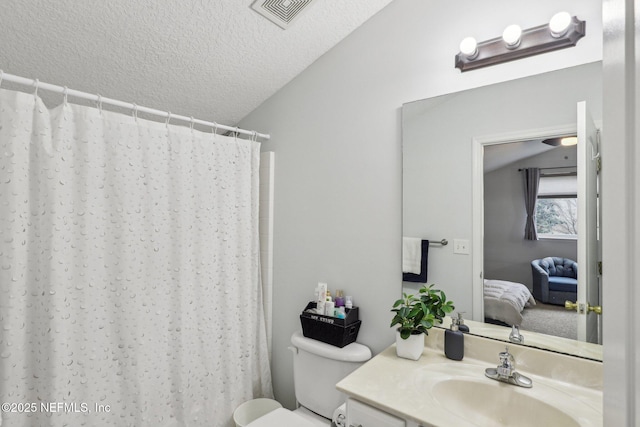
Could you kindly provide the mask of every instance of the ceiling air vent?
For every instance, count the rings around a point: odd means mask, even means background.
[[[257,0],[252,3],[251,8],[283,29],[289,28],[293,23],[315,0]]]

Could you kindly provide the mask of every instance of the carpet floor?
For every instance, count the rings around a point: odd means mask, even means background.
[[[521,331],[532,331],[577,340],[577,313],[574,311],[567,310],[562,306],[541,303],[537,302],[535,306],[525,308],[523,311],[523,321],[520,327]]]

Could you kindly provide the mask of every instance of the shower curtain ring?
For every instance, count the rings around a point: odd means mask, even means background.
[[[3,77],[4,73],[2,69],[0,69],[0,86],[1,86],[3,79]]]
[[[218,127],[218,125],[214,120],[213,125],[213,132],[214,140],[217,135]]]
[[[235,129],[234,140],[237,141],[238,136],[238,132],[239,128],[237,126]]]
[[[102,114],[102,107],[103,109],[102,100],[102,96],[99,94],[97,94],[97,106],[100,114]]]
[[[138,117],[138,105],[134,103],[133,104],[133,109],[132,114],[135,120],[137,121]]]
[[[34,98],[37,98],[38,91],[39,85],[40,84],[38,79],[35,79],[34,82],[34,88],[35,86],[34,94]]]
[[[257,142],[257,131],[252,131],[252,136],[251,141],[253,142]]]
[[[166,125],[167,128],[168,126],[172,116],[172,114],[169,110],[168,114],[165,125]]]
[[[63,102],[65,106],[67,105],[68,101],[68,87],[66,86],[64,86],[63,91]]]
[[[194,120],[195,120],[193,116],[190,116],[190,127],[191,131],[193,131],[194,125]]]

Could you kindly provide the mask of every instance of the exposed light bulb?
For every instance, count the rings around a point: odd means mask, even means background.
[[[478,55],[477,42],[475,38],[471,37],[465,37],[461,42],[459,48],[460,48],[460,52],[464,55],[469,59],[475,59]]]
[[[561,139],[561,145],[564,146],[570,146],[577,145],[578,141],[577,137],[573,136],[574,137],[565,137]]]
[[[562,37],[568,30],[570,26],[572,19],[571,15],[567,12],[563,11],[555,14],[549,21],[549,26],[552,37],[557,38]]]
[[[509,49],[514,49],[518,47],[520,43],[521,39],[522,31],[521,27],[515,24],[507,26],[503,33],[502,37],[504,41]]]

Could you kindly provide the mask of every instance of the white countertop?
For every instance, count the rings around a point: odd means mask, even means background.
[[[461,427],[483,425],[469,420],[438,400],[440,396],[432,392],[433,387],[442,381],[459,380],[481,383],[495,387],[508,387],[507,392],[519,393],[546,403],[579,419],[582,426],[602,426],[602,363],[570,357],[533,349],[510,347],[516,358],[516,371],[533,379],[533,388],[527,389],[499,382],[485,377],[484,372],[485,368],[497,366],[498,352],[504,350],[504,344],[482,338],[465,336],[465,353],[478,358],[466,356],[460,363],[446,358],[440,348],[443,340],[443,331],[433,329],[427,339],[427,345],[420,360],[414,361],[396,357],[395,343],[337,384],[337,389],[351,397],[403,419],[430,426],[454,426]],[[578,384],[571,380],[586,376],[593,377]],[[485,353],[496,360],[490,362],[483,360]],[[539,370],[526,368],[535,365],[546,365]],[[518,368],[519,355],[526,362]]]

